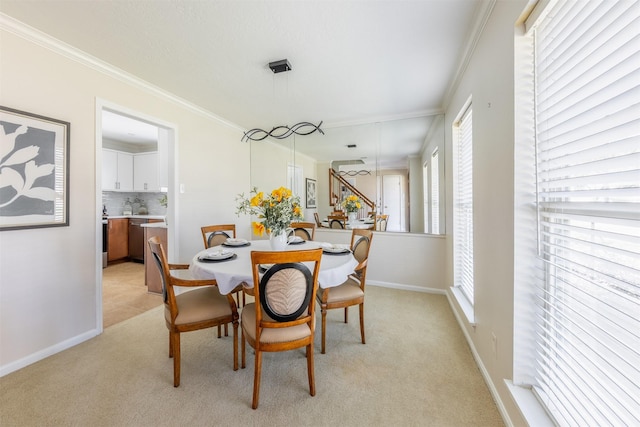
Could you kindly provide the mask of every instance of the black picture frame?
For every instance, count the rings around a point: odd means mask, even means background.
[[[0,231],[33,228],[69,226],[69,173],[70,123],[64,121],[1,106],[0,108]]]
[[[306,178],[306,208],[316,208],[317,201],[316,184],[316,180],[308,178]]]

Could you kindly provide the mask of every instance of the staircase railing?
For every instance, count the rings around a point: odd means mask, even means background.
[[[375,203],[347,181],[336,171],[332,168],[329,168],[329,205],[338,208],[334,210],[342,210],[342,202],[347,196],[352,194],[357,196],[362,202],[362,206],[358,213],[358,218],[364,218],[368,216],[370,212],[376,212]],[[344,186],[345,191],[341,190]]]

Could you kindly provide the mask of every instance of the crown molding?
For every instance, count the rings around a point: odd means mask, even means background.
[[[17,20],[10,16],[0,12],[0,30],[6,31],[35,44],[115,79],[138,88],[146,92],[159,97],[188,110],[215,120],[224,125],[242,132],[246,132],[246,129],[165,90],[76,48]]]
[[[469,33],[466,46],[461,56],[456,72],[447,89],[443,98],[443,110],[447,110],[453,94],[457,89],[473,55],[474,51],[495,6],[497,0],[482,0],[478,6],[477,13],[477,17]]]

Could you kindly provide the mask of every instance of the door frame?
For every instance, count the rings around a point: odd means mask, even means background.
[[[179,230],[174,224],[178,224],[178,209],[177,186],[176,182],[178,174],[177,167],[178,127],[174,124],[101,98],[96,98],[95,111],[95,191],[96,195],[95,206],[95,213],[102,212],[102,112],[106,110],[157,126],[167,139],[167,153],[168,189],[167,193],[168,201],[166,219],[168,226],[168,253],[169,259],[177,259],[177,245]],[[102,246],[98,247],[102,237],[102,226],[101,215],[97,214],[96,219],[95,245],[96,255],[95,260],[96,282],[96,329],[100,335],[103,331],[102,266]]]

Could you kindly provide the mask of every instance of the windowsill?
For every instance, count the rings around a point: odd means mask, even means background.
[[[472,326],[476,326],[474,313],[474,309],[468,300],[459,288],[454,286],[450,288],[453,295],[459,306],[465,315],[468,323]]]
[[[505,380],[505,383],[518,407],[528,424],[532,426],[551,427],[555,425],[530,388],[515,385],[511,380]]]

